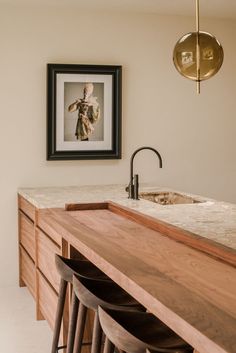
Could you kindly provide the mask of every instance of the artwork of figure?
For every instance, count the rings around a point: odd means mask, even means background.
[[[84,141],[88,141],[90,136],[94,131],[94,124],[99,120],[100,116],[100,109],[99,104],[97,101],[97,97],[93,97],[93,90],[94,88],[93,83],[86,83],[84,87],[83,94],[83,98],[79,98],[73,103],[69,105],[68,109],[69,113],[78,110],[78,118],[76,126],[75,135],[78,140]]]

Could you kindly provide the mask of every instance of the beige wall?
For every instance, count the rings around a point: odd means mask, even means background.
[[[202,93],[199,97],[195,93],[195,85],[179,76],[172,65],[172,50],[176,40],[184,33],[194,29],[194,19],[177,17],[159,17],[154,15],[136,14],[80,13],[78,9],[55,9],[0,7],[0,98],[1,102],[0,133],[1,192],[0,209],[0,256],[1,262],[0,285],[12,285],[16,283],[17,273],[17,239],[16,194],[18,186],[38,186],[113,183],[127,183],[129,174],[129,157],[133,150],[142,145],[149,145],[157,148],[163,156],[164,164],[163,170],[159,170],[154,156],[147,152],[137,157],[135,169],[140,173],[141,181],[155,181],[159,184],[224,200],[236,202],[236,190],[235,186],[236,172],[235,142],[236,120],[235,40],[236,32],[235,23],[228,21],[202,20],[202,28],[212,32],[222,41],[225,51],[225,60],[223,68],[216,77],[202,85]],[[119,64],[123,65],[123,159],[110,161],[79,161],[49,162],[45,161],[46,151],[46,66],[48,62],[66,63]]]

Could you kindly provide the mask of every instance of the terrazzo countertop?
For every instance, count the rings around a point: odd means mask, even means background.
[[[162,205],[153,202],[141,199],[139,200],[132,200],[127,198],[124,185],[101,185],[97,186],[78,186],[58,187],[36,188],[20,188],[17,192],[37,208],[47,208],[64,207],[66,203],[100,202],[109,200],[121,205],[174,225],[191,232],[224,245],[232,249],[236,250],[236,204],[227,203],[214,200],[200,196],[181,192],[180,193],[194,198],[202,202],[199,203],[188,204]],[[165,191],[179,192],[168,188],[151,186],[140,187],[140,192]]]

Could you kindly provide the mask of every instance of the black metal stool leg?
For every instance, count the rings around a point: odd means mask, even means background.
[[[81,351],[82,344],[84,333],[85,325],[86,321],[87,309],[80,301],[79,306],[79,310],[77,324],[75,337],[74,344],[74,348],[73,353],[80,353]]]
[[[104,349],[103,353],[112,353],[114,352],[114,348],[115,348],[113,343],[106,337],[105,342]]]
[[[66,296],[67,282],[62,279],[61,278],[60,284],[58,301],[57,305],[57,309],[56,313],[54,330],[52,346],[51,351],[51,353],[57,353],[60,334],[61,325],[63,316],[63,313],[65,301]]]
[[[68,333],[67,346],[67,353],[73,353],[74,342],[75,336],[76,327],[77,319],[78,315],[79,301],[73,290],[72,294],[71,303],[71,313],[69,323]]]
[[[99,321],[98,312],[95,312],[93,328],[92,342],[91,353],[100,353],[101,351],[102,333],[102,331],[101,326]]]

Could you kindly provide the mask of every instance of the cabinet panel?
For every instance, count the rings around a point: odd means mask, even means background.
[[[57,294],[44,277],[38,269],[37,272],[38,299],[38,308],[41,313],[48,323],[53,331],[55,321],[56,311],[58,299],[58,295]],[[66,344],[67,337],[68,321],[68,298],[67,296],[64,310],[63,321],[60,334],[60,341],[62,345]]]
[[[35,262],[35,241],[34,230],[34,226],[33,222],[29,220],[27,216],[20,212],[19,215],[19,224],[20,230],[19,234],[20,238],[20,242],[31,257]]]
[[[60,277],[57,271],[55,264],[55,254],[61,254],[61,248],[55,243],[46,235],[40,230],[37,227],[36,231],[37,247],[37,266],[40,270],[45,276],[56,291],[58,292],[59,290]]]
[[[40,311],[49,324],[49,325],[53,330],[55,320],[57,301],[58,301],[58,297],[55,291],[51,287],[41,273],[37,270],[38,292],[38,306]]]
[[[39,213],[37,223],[38,227],[45,233],[48,234],[51,239],[60,246],[61,246],[62,238],[58,231],[51,227],[49,219],[47,217],[47,212],[45,217],[45,212],[43,216]],[[45,210],[44,210],[44,211],[48,212]]]
[[[34,223],[35,219],[35,207],[21,196],[19,194],[19,199],[18,205],[20,210],[21,209]]]
[[[27,286],[29,290],[35,299],[35,264],[27,253],[21,245],[19,249],[20,250],[21,266],[21,273],[20,275],[23,280]]]

